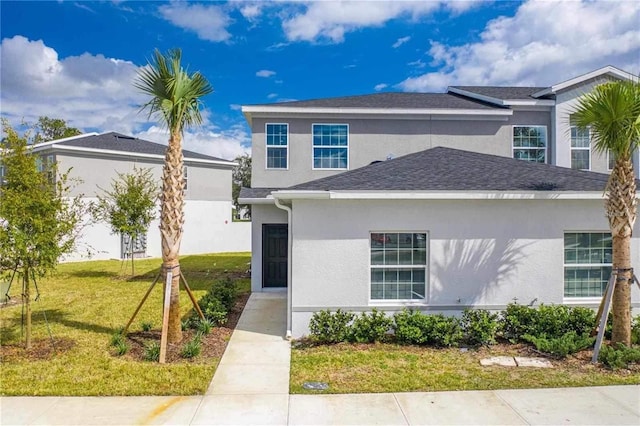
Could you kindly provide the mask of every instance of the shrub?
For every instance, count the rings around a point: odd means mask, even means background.
[[[636,363],[640,363],[640,349],[636,348],[626,347],[625,345],[618,343],[615,347],[606,345],[601,348],[598,359],[604,365],[614,370],[619,369],[628,368],[630,364]]]
[[[198,303],[206,319],[216,326],[222,325],[226,322],[227,316],[227,311],[224,305],[220,300],[216,298],[212,292],[209,292],[199,300]]]
[[[142,331],[147,332],[151,331],[153,324],[150,322],[143,322],[142,321],[141,326]]]
[[[640,315],[638,316],[637,316],[632,320],[631,339],[632,344],[640,344]]]
[[[202,344],[199,335],[196,335],[193,339],[183,345],[180,353],[182,358],[193,358],[197,356],[201,353],[201,348]]]
[[[143,354],[143,359],[147,361],[159,361],[160,351],[160,344],[157,342],[151,342],[146,345],[145,346]]]
[[[121,331],[116,331],[111,335],[110,342],[110,346],[112,346],[117,347],[117,346],[122,344],[125,342],[125,338]]]
[[[568,355],[578,352],[587,348],[594,344],[595,338],[584,335],[579,335],[575,332],[571,331],[558,338],[537,337],[530,335],[523,335],[523,340],[533,343],[537,350],[555,357],[558,358],[564,358]]]
[[[220,279],[215,281],[210,291],[212,293],[213,297],[219,300],[225,308],[227,312],[230,311],[234,308],[237,297],[237,287],[234,281],[231,278],[227,277],[224,279]]]
[[[354,319],[354,314],[350,312],[345,312],[339,309],[334,314],[329,310],[314,313],[310,321],[309,327],[311,337],[318,342],[323,343],[335,343],[347,341],[349,334],[349,323]]]
[[[489,345],[495,343],[495,339],[499,324],[498,321],[498,315],[486,310],[478,309],[480,310],[465,309],[460,322],[464,336],[464,341],[470,345]]]
[[[536,335],[535,330],[533,327],[534,319],[536,315],[535,309],[531,307],[514,303],[509,303],[505,310],[501,312],[501,331],[504,338],[514,343],[521,339],[523,335],[527,334]]]
[[[209,334],[214,326],[213,322],[206,318],[204,319],[200,319],[197,323],[196,328],[200,334],[205,334],[203,335]]]
[[[598,320],[596,317],[596,312],[590,308],[580,307],[574,307],[570,309],[568,324],[570,331],[575,331],[579,335],[589,335],[595,328]]]
[[[374,308],[370,314],[363,312],[360,316],[356,316],[350,328],[349,340],[360,343],[370,343],[382,341],[394,322],[382,312]]]
[[[127,353],[129,348],[128,344],[124,341],[122,341],[115,345],[115,352],[117,356],[121,356],[126,354]]]
[[[426,315],[419,312],[405,309],[401,312],[395,314],[393,326],[397,342],[405,344],[430,345],[443,346],[454,346],[458,344],[462,338],[462,331],[458,319],[454,317],[448,317],[441,314],[433,315]]]

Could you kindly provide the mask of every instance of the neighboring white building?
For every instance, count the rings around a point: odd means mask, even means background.
[[[250,222],[232,222],[232,169],[236,164],[231,161],[184,150],[185,177],[185,220],[181,251],[182,255],[222,252],[251,251]],[[33,150],[46,161],[56,163],[60,171],[70,170],[70,177],[80,179],[80,184],[74,187],[71,195],[82,194],[86,201],[95,201],[98,194],[111,189],[111,184],[119,173],[130,173],[136,168],[149,168],[160,183],[166,146],[117,133],[111,132],[102,134],[90,133],[36,145]],[[147,234],[132,246],[121,236],[112,234],[107,223],[95,223],[84,228],[77,251],[65,260],[79,260],[89,258],[87,251],[91,252],[91,259],[127,258],[133,250],[135,257],[161,257],[161,248],[158,218],[151,223]]]
[[[288,288],[288,329],[295,338],[307,333],[312,313],[324,309],[366,311],[374,307],[393,313],[407,306],[423,310],[456,313],[467,307],[501,309],[514,300],[524,304],[557,303],[597,306],[611,269],[611,239],[604,214],[603,195],[610,159],[591,150],[590,134],[571,128],[570,112],[578,97],[605,80],[634,78],[615,67],[607,67],[551,87],[450,87],[447,93],[386,93],[242,107],[253,131],[252,189],[243,189],[240,201],[252,205],[253,236],[252,267],[252,291]],[[640,264],[640,230],[637,223],[631,254]],[[640,307],[640,293],[633,289],[633,306]],[[633,158],[638,172],[638,155]]]

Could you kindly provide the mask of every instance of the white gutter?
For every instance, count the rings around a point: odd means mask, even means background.
[[[274,198],[270,195],[264,198],[238,198],[238,203],[241,204],[253,205],[258,204],[270,204],[268,205],[274,204],[275,201]]]
[[[292,208],[281,203],[276,197],[275,202],[276,207],[286,211],[288,219],[288,245],[287,249],[288,253],[287,272],[287,315],[286,338],[291,340],[292,332],[292,261],[292,245],[293,241],[292,236]]]
[[[305,199],[318,200],[322,199],[345,200],[601,200],[605,197],[602,191],[486,191],[322,191],[276,191],[272,193],[276,200],[286,200]]]

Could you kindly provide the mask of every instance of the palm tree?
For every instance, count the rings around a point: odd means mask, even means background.
[[[629,346],[631,338],[630,294],[631,290],[631,255],[630,246],[633,228],[637,215],[636,183],[631,156],[640,144],[640,83],[635,79],[628,82],[610,82],[598,86],[591,92],[580,98],[578,105],[571,117],[572,122],[581,129],[590,128],[594,150],[600,153],[610,152],[615,158],[615,165],[605,188],[605,208],[611,231],[613,242],[613,266],[619,273],[612,301],[613,323],[612,343],[619,342]]]
[[[162,247],[163,271],[172,271],[173,275],[171,290],[168,333],[167,338],[169,343],[181,342],[182,336],[180,314],[179,291],[180,271],[179,254],[184,218],[184,187],[182,141],[184,127],[194,125],[199,125],[203,122],[200,112],[201,103],[200,99],[214,90],[203,75],[198,72],[191,74],[181,66],[181,49],[170,50],[164,55],[156,49],[153,56],[153,60],[139,71],[135,86],[144,93],[150,95],[151,99],[141,108],[149,110],[149,116],[156,115],[162,124],[166,126],[169,132],[169,139],[163,168],[160,225]]]

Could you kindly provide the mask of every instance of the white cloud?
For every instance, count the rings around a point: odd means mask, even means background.
[[[131,62],[87,53],[60,59],[57,52],[44,44],[42,40],[33,41],[21,36],[3,39],[0,48],[0,61],[2,68],[0,83],[2,115],[14,122],[24,119],[28,121],[35,121],[39,116],[46,115],[66,119],[70,125],[81,128],[103,128],[127,132],[146,122],[146,115],[136,113],[144,98],[132,85],[139,68]]]
[[[173,2],[159,7],[159,11],[163,18],[170,22],[174,25],[189,31],[195,32],[200,39],[216,42],[226,41],[232,36],[226,29],[233,22],[228,15],[220,6],[212,5],[191,4],[180,2]]]
[[[313,42],[324,41],[334,43],[342,43],[346,33],[369,27],[378,27],[393,19],[402,18],[417,20],[443,7],[456,13],[460,13],[478,5],[482,2],[464,1],[391,1],[317,1],[304,4],[296,4],[296,9],[283,20],[282,26],[288,41],[309,41]]]
[[[384,83],[382,83],[375,85],[374,88],[375,91],[380,91],[388,87],[388,84]]]
[[[269,99],[273,99],[278,97],[278,94],[276,93],[271,93],[267,95],[268,100]]]
[[[404,44],[408,42],[411,38],[410,36],[406,36],[404,37],[398,38],[394,44],[392,46],[394,49],[399,47]]]
[[[184,149],[229,160],[245,153],[251,153],[251,149],[250,144],[251,138],[243,125],[237,124],[226,130],[222,131],[218,129],[209,129],[203,128],[185,131],[184,135],[183,144]],[[168,142],[168,133],[163,129],[157,126],[153,126],[148,129],[134,134],[138,138],[148,140],[166,145]]]
[[[268,78],[273,76],[277,74],[276,73],[275,71],[263,69],[256,72],[256,76],[259,77]]]
[[[17,127],[23,120],[34,123],[41,115],[64,119],[70,125],[85,131],[115,131],[166,144],[168,139],[167,134],[150,120],[146,112],[140,112],[140,106],[147,100],[146,95],[140,93],[132,86],[140,67],[128,61],[86,53],[61,59],[53,48],[46,46],[42,40],[33,41],[21,36],[3,39],[0,48],[0,62],[2,66],[0,77],[0,114]],[[231,159],[244,152],[249,152],[251,139],[243,123],[235,124],[224,130],[217,128],[210,120],[211,112],[206,109],[202,111],[204,124],[201,128],[185,131],[185,148],[222,158]]]
[[[397,86],[407,91],[440,91],[448,85],[462,84],[471,85],[551,85],[609,64],[634,73],[640,70],[640,2],[621,1],[617,2],[582,1],[529,1],[520,6],[515,15],[510,17],[503,16],[489,22],[480,36],[481,41],[462,45],[448,45],[433,41],[428,52],[438,70],[404,80]]]
[[[230,109],[236,111],[237,111],[241,110],[242,106],[239,104],[230,104]]]
[[[255,22],[261,14],[263,5],[259,3],[249,3],[247,4],[241,3],[240,12],[244,18],[251,22]]]

